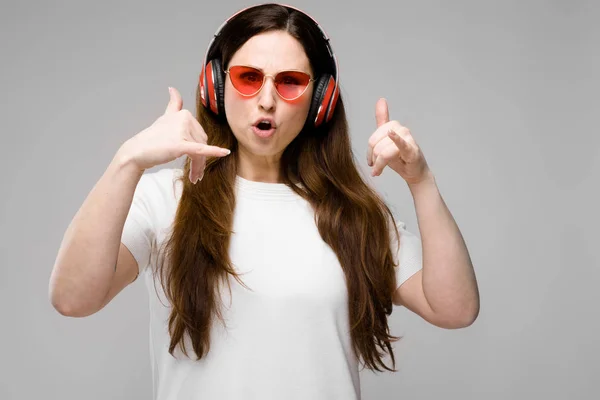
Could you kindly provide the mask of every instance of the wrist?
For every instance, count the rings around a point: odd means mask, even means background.
[[[427,170],[420,179],[414,182],[412,182],[408,183],[408,186],[412,193],[413,192],[418,191],[425,187],[437,186],[436,185],[436,183],[435,178],[433,174],[430,170]]]
[[[121,170],[125,170],[132,173],[141,176],[145,171],[145,169],[140,167],[136,162],[134,157],[132,153],[129,149],[126,141],[119,149],[113,158],[112,163],[117,169]]]

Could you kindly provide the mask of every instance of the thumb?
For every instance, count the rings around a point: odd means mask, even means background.
[[[379,127],[384,124],[388,122],[389,122],[389,115],[387,102],[385,98],[381,98],[377,101],[376,105],[376,109],[375,112],[377,127]]]
[[[170,99],[165,111],[165,114],[179,111],[182,109],[183,103],[182,99],[179,93],[175,88],[169,87],[169,89]]]

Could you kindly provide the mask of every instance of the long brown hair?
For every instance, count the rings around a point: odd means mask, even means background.
[[[283,181],[313,207],[319,234],[336,254],[345,274],[348,293],[349,327],[354,351],[369,369],[380,371],[378,364],[390,371],[397,371],[384,365],[381,359],[387,348],[395,368],[395,359],[390,343],[401,338],[389,335],[387,320],[393,309],[392,297],[396,284],[390,232],[394,232],[400,242],[393,214],[381,198],[363,181],[353,157],[344,105],[340,94],[332,120],[316,129],[307,124],[285,150],[281,158],[280,170]],[[227,282],[228,273],[244,286],[232,265],[228,254],[235,204],[235,181],[237,173],[237,142],[227,122],[209,113],[202,104],[197,89],[196,96],[196,111],[198,120],[207,134],[209,144],[232,149],[231,155],[220,158],[208,157],[203,179],[193,186],[187,178],[191,164],[186,160],[182,177],[183,189],[171,233],[164,243],[164,250],[170,261],[168,269],[162,262],[157,270],[165,293],[172,307],[169,319],[170,344],[169,351],[172,355],[177,344],[187,357],[184,335],[188,336],[198,361],[209,351],[211,325],[214,313],[223,323],[219,291],[221,282]],[[281,5],[269,4],[249,9],[239,14],[224,27],[208,57],[220,56],[224,69],[237,49],[251,37],[262,32],[277,30],[286,31],[303,45],[315,73],[332,73],[333,67],[321,35],[311,20],[301,13]]]

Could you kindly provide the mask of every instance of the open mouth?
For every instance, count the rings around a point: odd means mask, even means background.
[[[270,122],[268,121],[264,121],[262,122],[261,122],[256,125],[257,129],[261,130],[262,131],[267,131],[271,130],[272,126]]]
[[[267,119],[263,119],[256,122],[253,126],[253,130],[255,134],[259,137],[264,139],[272,137],[275,133],[276,127],[271,120]]]

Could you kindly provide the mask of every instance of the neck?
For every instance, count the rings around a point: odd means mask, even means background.
[[[241,152],[239,154],[237,170],[237,174],[246,180],[269,183],[282,183],[280,168],[280,157],[248,155]]]

